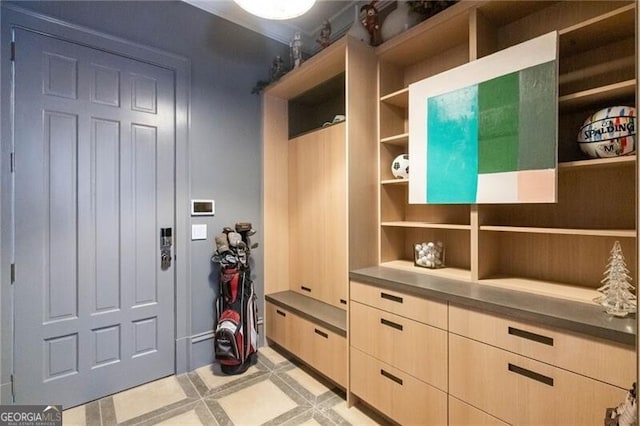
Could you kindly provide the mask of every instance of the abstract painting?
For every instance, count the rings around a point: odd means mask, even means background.
[[[466,203],[549,203],[557,200],[557,32],[552,32],[409,85],[409,202],[445,204]]]

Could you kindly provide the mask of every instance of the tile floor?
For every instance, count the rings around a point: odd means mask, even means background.
[[[384,420],[373,414],[357,407],[348,408],[344,398],[344,393],[306,368],[286,358],[270,347],[260,348],[257,363],[241,376],[227,376],[219,372],[216,364],[205,366],[183,375],[167,377],[63,412],[63,425],[107,426],[112,425],[218,425],[222,426],[283,425],[371,425],[384,424]]]

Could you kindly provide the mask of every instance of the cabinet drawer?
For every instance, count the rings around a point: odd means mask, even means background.
[[[412,377],[401,371],[365,354],[358,349],[352,348],[351,353],[351,391],[363,400],[400,424],[443,425],[447,424],[447,397],[445,393]]]
[[[511,424],[518,425],[593,425],[602,424],[606,408],[616,406],[623,401],[626,394],[625,390],[490,346],[450,333],[449,340],[449,394]]]
[[[370,355],[444,391],[447,391],[447,335],[446,331],[364,305],[353,301],[350,306],[351,318],[351,345]]]
[[[508,426],[508,424],[457,399],[450,396],[449,399],[449,426],[466,426],[470,425],[479,426]]]
[[[291,333],[291,314],[287,311],[277,306],[267,302],[265,312],[266,310],[266,337],[287,349],[290,345],[289,341]]]
[[[341,386],[346,387],[346,367],[348,362],[346,352],[346,338],[338,335],[312,322],[292,314],[288,314],[288,319],[290,316],[290,334],[289,345],[284,347],[307,364],[315,369]]]
[[[603,340],[532,325],[481,312],[466,309],[451,305],[449,309],[449,331],[464,336],[523,355],[624,388],[630,387],[636,377],[635,356],[634,349]]]
[[[447,303],[439,302],[414,296],[399,292],[380,288],[378,287],[353,281],[350,282],[350,298],[355,301],[389,312],[402,316],[443,329],[447,329]]]
[[[308,332],[311,337],[312,343],[311,348],[313,352],[311,359],[311,365],[336,383],[345,388],[347,383],[347,343],[346,338],[338,335],[314,324],[308,322]]]
[[[347,369],[346,338],[330,331],[312,322],[298,316],[280,307],[266,302],[266,337],[277,343],[307,364],[338,384],[346,388]]]

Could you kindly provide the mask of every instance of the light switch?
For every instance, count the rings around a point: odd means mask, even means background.
[[[192,224],[192,240],[206,240],[207,238],[207,224]]]

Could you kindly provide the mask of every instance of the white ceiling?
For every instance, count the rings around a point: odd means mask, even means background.
[[[301,32],[303,41],[303,49],[308,53],[314,53],[319,47],[315,40],[319,34],[322,22],[326,19],[330,21],[332,28],[331,40],[341,36],[349,29],[353,22],[357,7],[358,11],[361,5],[369,3],[368,1],[340,0],[318,0],[311,10],[301,17],[281,21],[262,19],[249,14],[231,0],[182,0],[192,5],[285,44],[289,44],[295,32]],[[395,1],[390,0],[377,2],[376,6],[379,10],[383,10]]]

